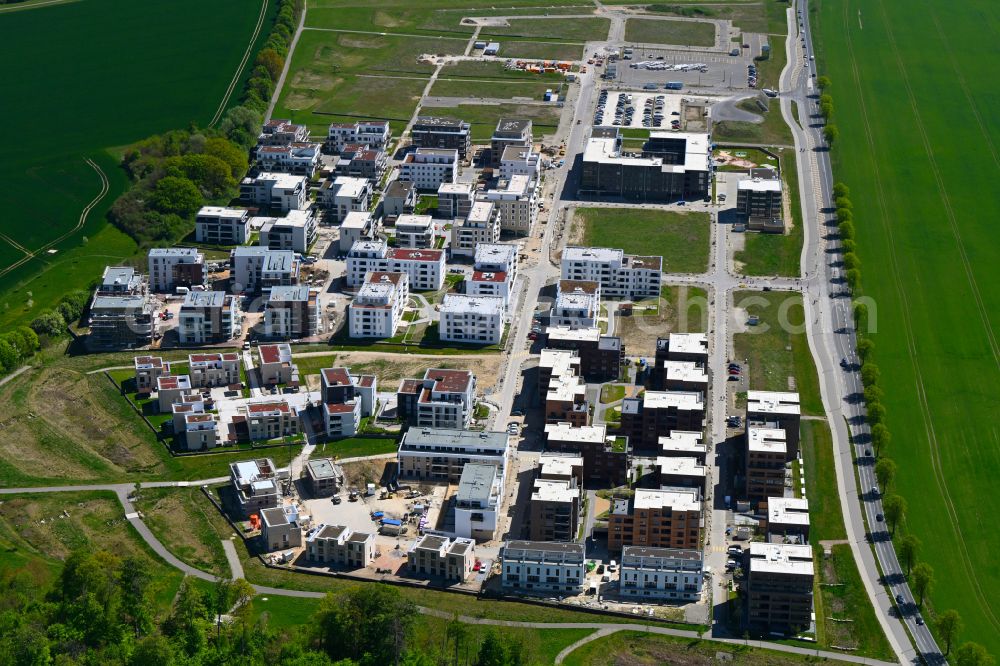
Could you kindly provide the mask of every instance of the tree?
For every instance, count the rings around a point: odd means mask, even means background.
[[[885,449],[891,441],[891,434],[884,423],[879,422],[871,426],[871,440],[874,450],[875,455],[878,456],[881,450]],[[870,404],[880,404],[877,401]]]
[[[848,222],[853,221],[853,213],[852,209],[844,207],[840,207],[835,209],[835,215],[838,222]]]
[[[885,406],[880,402],[875,402],[867,404],[867,419],[870,425],[873,426],[884,423],[886,412]]]
[[[863,332],[867,330],[868,320],[868,312],[867,303],[854,303],[853,310],[853,316],[855,327],[858,332]]]
[[[877,365],[873,362],[870,362],[863,365],[861,369],[861,378],[865,386],[876,385],[879,383],[880,375],[880,371]]]
[[[255,61],[255,66],[263,66],[272,80],[276,82],[280,77],[284,64],[284,58],[274,50],[270,48],[264,48],[258,55]]]
[[[836,208],[844,208],[848,209],[853,210],[853,204],[849,197],[845,195],[846,196],[835,196],[834,203]]]
[[[122,593],[122,612],[124,621],[130,625],[136,639],[148,633],[153,623],[153,609],[149,597],[149,591],[150,577],[146,569],[146,563],[135,557],[126,557],[122,562],[119,577]]]
[[[163,635],[150,635],[137,643],[129,662],[130,666],[172,666],[175,662],[174,650],[170,642]]]
[[[860,270],[856,268],[853,268],[846,271],[845,278],[852,293],[857,291],[860,285],[861,279],[861,274]]]
[[[897,544],[896,551],[900,558],[905,564],[907,575],[909,575],[913,565],[916,561],[920,546],[920,541],[914,534],[907,534],[902,537]]]
[[[993,658],[982,645],[972,642],[965,642],[956,651],[955,662],[957,666],[992,666],[995,662]]]
[[[219,137],[214,137],[207,140],[204,147],[204,153],[222,161],[229,166],[231,175],[234,179],[242,176],[247,171],[248,165],[248,160],[246,152],[233,142],[225,138]]]
[[[898,524],[904,520],[907,508],[906,500],[897,495],[893,494],[885,497],[883,501],[883,509],[885,519],[889,525],[893,535]]]
[[[926,595],[934,583],[934,573],[932,568],[927,562],[919,562],[912,568],[911,578],[914,588],[919,598],[918,606],[922,607]]]
[[[856,242],[852,239],[848,239],[841,242],[841,249],[845,254],[851,252],[856,252],[857,248]]]
[[[836,141],[839,136],[839,130],[837,126],[833,124],[829,124],[824,127],[823,132],[824,139],[829,146],[832,146]]]
[[[847,252],[843,257],[843,262],[845,269],[850,270],[858,269],[861,263],[856,254],[852,252]]]
[[[151,196],[151,201],[154,207],[161,212],[186,217],[196,212],[203,205],[203,198],[196,185],[190,179],[174,176],[165,176],[158,181]]]
[[[206,196],[212,198],[218,198],[237,185],[231,173],[231,166],[217,157],[205,154],[189,154],[184,156],[169,158],[164,164],[166,175],[171,176],[178,176],[187,178],[199,187]]]
[[[825,121],[828,121],[832,117],[833,113],[833,106],[832,102],[821,102],[819,107],[820,111],[820,114]]]
[[[939,615],[936,622],[939,637],[945,644],[946,648],[945,655],[949,654],[952,646],[953,642],[961,632],[963,626],[961,618],[958,612],[953,609],[949,609]]]
[[[0,339],[0,372],[5,373],[12,371],[18,367],[19,360],[19,356],[14,346],[4,339]]]
[[[525,663],[522,646],[520,642],[511,639],[506,640],[495,631],[491,630],[487,634],[481,645],[474,664],[476,666],[520,666]]]
[[[416,607],[409,601],[403,598],[398,589],[384,585],[364,585],[350,588],[336,595],[330,594],[323,601],[315,624],[319,643],[332,658],[350,657],[363,665],[396,663],[405,650],[405,644],[416,617]]]
[[[831,79],[827,76],[819,76],[816,80],[816,85],[821,91],[825,90],[831,86]]]
[[[842,182],[836,182],[833,187],[833,194],[835,198],[845,197],[849,197],[850,191],[847,185]]]
[[[838,225],[838,230],[842,239],[854,239],[855,235],[855,229],[851,220],[841,220]]]
[[[466,640],[468,632],[467,626],[455,617],[447,626],[446,633],[448,639],[453,643],[454,655],[454,663],[459,665],[459,654]]]
[[[867,362],[874,348],[874,342],[867,338],[863,338],[858,341],[856,349],[860,359],[863,364]]]
[[[878,483],[883,492],[887,492],[891,485],[895,477],[897,469],[897,464],[890,458],[881,456],[875,465],[874,472]]]
[[[47,310],[42,313],[31,322],[31,328],[38,334],[54,337],[62,334],[66,326],[66,322],[60,313],[52,310]]]
[[[884,398],[884,391],[877,385],[864,387],[864,398],[866,403],[872,403],[881,402]]]

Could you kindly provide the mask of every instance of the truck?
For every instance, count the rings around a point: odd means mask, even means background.
[[[683,89],[683,82],[667,82],[664,89],[673,90],[679,90]]]

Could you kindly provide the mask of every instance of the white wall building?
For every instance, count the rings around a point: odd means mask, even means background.
[[[410,289],[418,291],[437,290],[443,288],[445,269],[445,258],[443,250],[429,249],[397,249],[389,250],[385,241],[381,240],[356,242],[348,254],[347,261],[346,283],[350,287],[360,286],[369,272],[402,272],[408,275]]]
[[[662,257],[657,256],[645,257],[626,255],[621,249],[593,248],[570,246],[563,251],[561,267],[561,278],[565,280],[595,281],[600,283],[602,295],[609,297],[632,298],[656,297],[660,294],[662,270]]]
[[[388,246],[385,240],[377,239],[375,240],[365,240],[354,242],[347,255],[345,280],[348,287],[358,287],[363,284],[368,274],[372,272],[388,271]]]
[[[270,249],[291,250],[300,253],[305,254],[316,239],[316,221],[313,211],[310,207],[304,210],[292,210],[283,218],[270,217],[264,218],[253,217],[251,221],[252,226],[260,229],[259,245]]]
[[[456,219],[452,228],[452,239],[450,251],[452,256],[474,256],[477,245],[482,243],[489,244],[494,244],[498,242],[500,237],[500,221],[499,212],[493,202],[477,201],[472,206],[465,219]]]
[[[637,546],[625,546],[622,551],[621,570],[619,582],[619,591],[622,596],[641,599],[660,600],[697,601],[701,594],[703,578],[703,559],[701,551],[690,549],[660,548]]]
[[[311,178],[320,164],[321,143],[297,142],[288,145],[262,146],[257,149],[257,160],[261,169],[268,172],[279,172],[305,176]]]
[[[369,211],[350,211],[344,218],[340,226],[338,246],[339,252],[343,254],[348,253],[356,242],[363,240],[370,240],[374,238],[377,228],[374,217]]]
[[[406,155],[400,167],[400,180],[413,182],[418,190],[437,191],[440,185],[444,183],[453,183],[458,179],[459,159],[458,151],[454,149],[419,148]]]
[[[415,249],[431,248],[434,244],[435,234],[435,225],[431,215],[423,215],[403,214],[398,217],[395,224],[397,247]]]
[[[387,148],[391,135],[388,121],[360,121],[353,123],[332,123],[328,129],[328,147],[333,151],[338,153],[342,151],[347,144],[362,144],[374,148]]]
[[[501,180],[497,188],[484,191],[478,195],[481,200],[493,202],[497,207],[499,211],[502,230],[523,234],[527,234],[537,218],[538,211],[535,187],[527,175],[514,175],[508,180]]]
[[[466,465],[472,463],[496,465],[506,469],[509,446],[509,437],[506,433],[494,432],[476,432],[467,430],[411,427],[405,432],[398,448],[399,478],[457,483]]]
[[[407,273],[371,272],[348,307],[348,327],[350,338],[389,338],[394,337],[402,322],[403,313],[409,298],[409,281]]]
[[[198,212],[195,223],[195,242],[223,245],[239,245],[247,242],[250,234],[249,213],[246,209],[212,206],[204,206]]]
[[[275,286],[294,285],[298,283],[300,265],[292,250],[272,250],[258,246],[242,246],[234,249],[231,254],[231,291],[236,294],[262,291]]]
[[[183,286],[190,287],[198,285],[205,285],[207,281],[207,271],[203,253],[194,248],[152,248],[148,254],[149,284],[150,290],[156,292],[172,292],[176,286]]]
[[[503,469],[497,465],[471,463],[464,466],[455,497],[455,534],[460,537],[474,539],[478,541],[489,541],[495,537],[498,524],[498,515],[504,490]]]
[[[541,162],[540,155],[529,146],[508,145],[504,150],[501,157],[499,175],[500,179],[509,181],[513,177],[519,175],[527,176],[533,184],[537,184],[541,168]]]
[[[557,297],[551,312],[549,322],[549,326],[565,326],[574,329],[590,329],[598,326],[598,320],[600,313],[600,286],[599,282],[589,281],[559,280],[557,287]]]
[[[499,343],[503,333],[503,317],[505,306],[503,298],[496,296],[476,296],[457,294],[446,294],[440,309],[440,325],[439,332],[441,340],[460,343],[489,345]]]
[[[332,222],[342,222],[350,212],[366,212],[370,209],[373,192],[372,181],[366,178],[347,176],[338,176],[332,180],[325,181],[319,190],[318,201],[329,210],[328,220]]]
[[[241,331],[241,319],[239,314],[238,299],[221,291],[191,291],[186,295],[179,312],[177,331],[179,344],[213,344],[227,341],[238,336]]]
[[[533,541],[509,541],[504,544],[500,556],[502,563],[502,585],[505,590],[532,593],[564,593],[570,595],[578,593],[584,589],[585,552],[583,544]]]
[[[241,198],[246,202],[271,208],[286,213],[291,210],[306,208],[308,201],[308,180],[305,176],[271,172],[262,172],[255,178],[245,178],[240,185]]]

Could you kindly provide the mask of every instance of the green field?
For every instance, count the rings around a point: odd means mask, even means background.
[[[510,99],[516,97],[525,97],[541,101],[546,90],[552,89],[559,91],[562,87],[558,84],[546,83],[542,81],[473,79],[439,77],[431,90],[431,95],[445,97],[472,97]]]
[[[704,273],[708,267],[710,221],[708,213],[682,213],[626,208],[578,208],[575,212],[575,224],[584,224],[582,243],[587,246],[619,248],[628,254],[663,256],[663,273]]]
[[[0,166],[16,199],[8,200],[0,211],[0,232],[32,252],[55,242],[56,254],[45,253],[0,276],[0,325],[24,322],[56,302],[68,284],[83,286],[99,275],[103,265],[134,255],[135,243],[103,222],[107,208],[127,184],[108,149],[128,144],[154,133],[194,123],[205,125],[213,118],[255,32],[262,3],[225,0],[207,4],[191,0],[168,3],[136,3],[119,0],[91,0],[0,14],[0,31],[6,36],[0,48],[0,80],[4,81],[5,100],[0,116],[11,128]],[[92,157],[110,181],[108,191],[77,230],[82,209],[102,191],[100,175],[83,160]],[[0,240],[0,271],[26,255],[5,240]],[[266,15],[260,34],[265,35],[270,24]]]
[[[693,46],[711,46],[715,44],[716,32],[714,24],[707,22],[661,20],[649,19],[629,19],[626,23],[625,39],[629,42]]]
[[[1000,18],[1000,5],[979,0],[956,4],[926,3],[917,11],[903,3],[823,0],[812,25],[821,42],[820,69],[834,81],[835,119],[842,133],[833,153],[836,178],[849,184],[854,205],[864,293],[878,305],[878,330],[872,333],[893,443],[888,452],[900,466],[895,485],[910,504],[906,528],[923,540],[922,556],[934,569],[937,580],[929,600],[936,610],[958,609],[966,625],[961,640],[975,640],[1000,656],[1000,570],[989,564],[1000,546],[1000,538],[987,519],[1000,511],[1000,497],[993,491],[1000,468],[1000,436],[996,423],[1000,397],[994,389],[1000,370],[1000,277],[996,271],[1000,258],[993,222],[1000,214],[1000,200],[985,193],[995,191],[1000,168],[993,82],[998,62],[993,30]]]
[[[462,104],[456,107],[423,107],[421,112],[426,115],[447,116],[458,118],[470,123],[472,132],[472,139],[479,142],[488,141],[500,117],[515,117],[533,120],[533,134],[536,140],[547,134],[553,134],[558,125],[560,109],[553,105],[531,105],[510,103],[508,104],[486,105]]]
[[[579,43],[543,41],[538,40],[534,41],[503,41],[499,55],[503,57],[514,58],[548,59],[565,60],[579,59],[583,53],[584,44]]]
[[[601,17],[557,19],[511,19],[506,27],[487,26],[480,32],[481,37],[503,40],[513,38],[540,38],[564,41],[581,42],[607,39],[610,26],[609,19]]]
[[[781,165],[781,175],[785,192],[788,198],[791,215],[791,221],[786,220],[786,226],[790,227],[786,234],[746,233],[744,250],[734,253],[734,259],[743,264],[739,272],[744,275],[763,276],[777,275],[786,276],[799,276],[801,272],[801,256],[803,240],[803,225],[795,150],[779,150]]]

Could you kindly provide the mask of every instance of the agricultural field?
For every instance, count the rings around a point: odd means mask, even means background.
[[[4,80],[6,101],[0,115],[7,125],[22,128],[9,134],[0,168],[8,177],[8,187],[17,193],[0,211],[0,326],[26,322],[59,299],[68,283],[83,286],[97,277],[105,263],[131,258],[137,248],[132,241],[106,224],[104,216],[116,196],[127,187],[113,150],[154,133],[194,123],[208,125],[219,110],[238,101],[226,95],[254,35],[265,35],[273,0],[248,4],[235,0],[214,1],[208,8],[195,0],[180,0],[174,3],[130,3],[113,0],[90,0],[0,13],[0,29],[6,37],[0,47],[0,79]],[[32,68],[22,67],[26,53],[31,55]],[[85,218],[80,215],[92,200],[96,203]],[[28,259],[14,269],[6,269],[22,259]],[[22,248],[39,255],[29,259]]]
[[[1000,16],[996,3],[978,0],[947,6],[929,4],[916,13],[904,4],[824,1],[816,8],[812,29],[820,39],[820,71],[832,78],[840,138],[833,150],[835,178],[849,185],[854,206],[864,294],[877,305],[878,327],[872,334],[893,444],[888,452],[899,465],[895,488],[910,504],[905,528],[923,541],[921,557],[933,567],[937,578],[928,603],[936,611],[958,609],[966,626],[961,639],[979,641],[994,655],[1000,654],[1000,570],[989,565],[1000,546],[1000,536],[986,517],[1000,513],[1000,497],[993,491],[1000,468],[1000,445],[996,425],[1000,397],[994,389],[1000,370],[1000,278],[995,268],[1000,260],[993,221],[1000,215],[1000,201],[992,196],[1000,170],[996,147],[1000,141],[993,100],[997,56],[991,31]]]
[[[716,30],[715,25],[709,22],[660,20],[652,19],[629,19],[626,23],[625,39],[629,42],[691,46],[714,46],[716,37]]]

